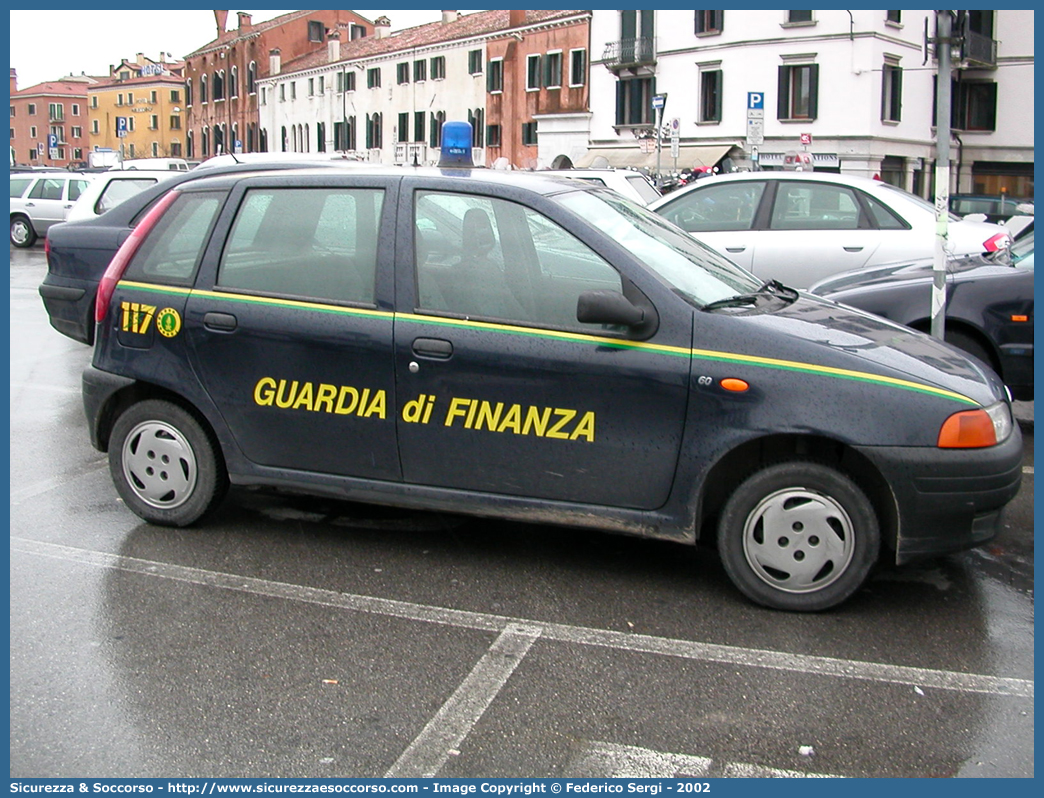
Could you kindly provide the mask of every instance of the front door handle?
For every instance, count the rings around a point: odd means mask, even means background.
[[[859,252],[863,250],[863,246],[843,246],[844,251],[852,253]]]
[[[225,313],[215,312],[209,312],[204,315],[203,321],[206,329],[219,332],[233,332],[237,327],[237,318],[233,315]]]
[[[413,353],[418,356],[436,359],[449,359],[453,353],[453,348],[451,342],[443,339],[427,338],[421,337],[414,340],[412,347]]]
[[[726,250],[731,253],[740,253],[745,251],[746,246],[739,246],[737,247],[726,247]]]

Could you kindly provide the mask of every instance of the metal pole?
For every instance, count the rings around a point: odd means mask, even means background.
[[[936,11],[936,49],[938,66],[937,85],[936,164],[935,214],[936,222],[931,309],[931,335],[942,340],[945,336],[946,283],[946,247],[948,228],[948,210],[950,188],[951,86],[951,16],[949,10]]]
[[[663,108],[658,108],[656,112],[657,157],[657,183],[658,187],[662,188],[663,184],[661,169],[662,135],[662,122]]]

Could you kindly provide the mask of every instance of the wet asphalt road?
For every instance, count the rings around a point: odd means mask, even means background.
[[[11,642],[11,777],[197,777],[542,776],[827,774],[857,777],[1033,776],[1033,405],[1019,405],[1025,436],[1024,482],[1002,535],[986,548],[903,569],[883,568],[854,600],[829,614],[792,615],[755,608],[732,590],[711,551],[551,527],[394,510],[238,489],[201,528],[175,531],[142,524],[117,500],[104,456],[89,447],[78,382],[91,351],[50,329],[36,289],[46,270],[41,246],[11,253]]]

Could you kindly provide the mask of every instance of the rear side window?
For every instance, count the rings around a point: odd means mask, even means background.
[[[34,199],[55,200],[61,200],[66,181],[64,179],[42,178],[38,182],[30,192],[29,196]]]
[[[378,236],[384,193],[379,189],[312,188],[267,188],[248,190],[238,212],[219,265],[218,284],[220,288],[343,302],[372,304],[374,299]]]
[[[68,198],[70,201],[74,201],[79,198],[84,189],[89,185],[89,181],[85,180],[74,179],[69,181]]]
[[[130,179],[111,180],[103,190],[95,205],[94,212],[100,215],[125,200],[157,182],[155,178],[136,178]]]
[[[883,204],[869,195],[863,193],[863,197],[869,207],[871,216],[876,226],[880,229],[907,229],[909,225]]]
[[[135,255],[125,274],[125,279],[179,285],[190,285],[224,197],[224,193],[194,192],[180,195],[158,221]]]
[[[778,188],[772,215],[771,226],[772,230],[858,229],[860,225],[860,207],[854,192],[847,187],[823,183],[803,183],[782,181]]]
[[[637,175],[625,177],[628,183],[638,194],[644,202],[649,203],[659,198],[660,194],[644,177]]]
[[[22,179],[14,179],[12,178],[10,182],[10,198],[20,198],[27,188],[32,182],[32,178]]]

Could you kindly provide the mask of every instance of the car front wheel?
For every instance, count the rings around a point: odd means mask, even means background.
[[[737,487],[724,507],[719,524],[718,547],[725,570],[736,586],[750,599],[767,607],[796,611],[826,610],[846,600],[863,584],[877,558],[881,544],[878,520],[869,499],[853,481],[833,468],[813,462],[797,461],[768,466],[752,475]]]
[[[33,245],[37,238],[36,234],[29,219],[27,217],[19,215],[11,218],[10,227],[10,241],[13,246],[20,248],[27,248]]]
[[[146,400],[131,406],[115,421],[109,445],[110,471],[118,492],[130,509],[146,521],[160,525],[182,527],[195,522],[216,506],[227,490],[228,479],[223,462],[214,442],[198,421],[181,407],[164,400]]]

